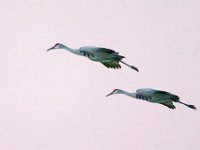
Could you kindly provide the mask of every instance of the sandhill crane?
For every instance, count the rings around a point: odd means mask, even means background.
[[[139,70],[134,66],[132,66],[122,61],[123,57],[124,59],[125,57],[118,54],[118,52],[116,52],[113,50],[105,48],[92,46],[87,46],[81,47],[78,49],[73,49],[66,46],[62,44],[58,43],[53,46],[53,47],[48,49],[47,51],[49,51],[55,49],[64,49],[69,51],[75,54],[87,57],[91,60],[94,61],[96,61],[101,63],[108,68],[112,68],[116,69],[121,68],[120,64],[118,63],[120,62],[129,67],[137,71],[138,72]]]
[[[173,104],[173,102],[177,102],[189,107],[189,108],[193,109],[197,109],[196,108],[194,105],[190,105],[182,102],[180,101],[178,96],[165,91],[157,90],[149,88],[142,88],[144,89],[139,89],[135,91],[137,92],[131,93],[127,92],[120,89],[116,89],[112,92],[106,96],[109,96],[115,94],[124,94],[131,97],[143,100],[150,101],[148,102],[158,103],[163,105],[171,109],[175,109],[176,108]]]

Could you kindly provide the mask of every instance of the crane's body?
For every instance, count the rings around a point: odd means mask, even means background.
[[[116,89],[112,92],[106,96],[109,96],[115,94],[124,94],[131,97],[138,99],[143,100],[154,103],[158,103],[163,105],[171,109],[175,109],[176,108],[173,104],[173,102],[177,102],[182,104],[192,109],[196,109],[197,108],[193,105],[190,105],[182,102],[180,101],[178,96],[171,93],[165,91],[157,90],[149,88],[144,88],[136,90],[136,92],[132,93],[130,93],[120,89]]]
[[[120,62],[133,69],[137,71],[139,70],[137,68],[126,63],[121,60],[126,57],[119,55],[119,53],[114,51],[114,50],[109,49],[100,47],[91,46],[87,46],[81,47],[78,49],[73,49],[66,46],[62,44],[58,43],[56,45],[51,48],[46,51],[48,51],[54,49],[65,49],[75,54],[87,57],[88,58],[93,61],[96,61],[101,63],[108,68],[112,68],[116,69],[121,68],[121,65],[118,63]]]

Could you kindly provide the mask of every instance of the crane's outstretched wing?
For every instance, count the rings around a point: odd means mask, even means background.
[[[118,54],[118,52],[113,51],[115,50],[104,48],[97,48],[96,51],[98,52],[110,54],[114,54],[114,53]]]
[[[137,92],[136,98],[147,100],[154,103],[166,103],[172,101],[173,101],[173,100],[175,96],[175,95],[172,94],[165,91],[162,91],[149,88],[145,88],[143,89],[139,89],[135,92]]]
[[[121,68],[121,64],[120,66],[119,61],[112,61],[110,62],[101,62],[102,64],[108,68],[120,69]]]
[[[87,47],[80,47],[79,49],[82,54],[90,59],[94,61],[97,61],[101,63],[108,68],[112,68],[117,69],[121,68],[120,63],[119,65],[119,61],[123,59],[124,57],[125,59],[125,57],[118,54],[118,52],[116,52],[113,50],[105,48],[89,46],[85,46]]]
[[[159,103],[171,109],[175,109],[177,108],[173,105],[172,101],[167,101],[169,102]]]
[[[165,91],[155,91],[151,96],[151,102],[158,103],[166,103],[172,101],[173,101],[175,95],[172,94]]]
[[[119,53],[114,51],[114,50],[103,48],[100,48],[96,49],[94,57],[96,57],[94,58],[108,68],[112,68],[117,69],[121,68],[121,64],[120,66],[119,61],[123,59],[124,57],[125,59],[125,57],[118,54]]]
[[[97,61],[106,62],[115,61],[119,61],[124,58],[126,57],[119,55],[119,53],[114,51],[114,50],[103,48],[98,48],[94,50],[94,56]]]

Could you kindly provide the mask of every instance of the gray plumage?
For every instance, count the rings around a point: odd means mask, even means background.
[[[196,109],[197,108],[193,105],[187,104],[180,101],[178,96],[171,93],[165,91],[157,90],[149,88],[142,88],[144,89],[139,89],[135,91],[137,92],[131,93],[127,92],[120,89],[116,89],[112,92],[106,96],[109,96],[115,94],[124,94],[131,97],[138,99],[147,101],[149,102],[161,104],[171,109],[175,109],[176,108],[173,103],[173,102],[177,102],[182,104],[192,109]]]
[[[62,44],[58,43],[53,46],[53,47],[48,49],[47,51],[55,49],[64,49],[69,51],[75,54],[87,57],[88,58],[93,61],[96,61],[101,63],[108,68],[112,68],[117,69],[121,68],[120,62],[129,67],[137,71],[140,71],[134,66],[132,66],[122,61],[123,57],[124,58],[126,57],[119,55],[119,53],[111,49],[104,48],[100,47],[90,46],[81,47],[78,49],[73,49],[66,46]]]

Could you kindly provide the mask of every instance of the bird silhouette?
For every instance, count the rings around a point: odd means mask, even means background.
[[[112,68],[117,69],[121,68],[120,62],[129,67],[133,69],[138,72],[140,71],[134,66],[128,64],[121,60],[126,57],[119,55],[119,53],[113,50],[105,48],[92,46],[87,46],[81,47],[77,49],[73,49],[66,46],[62,44],[58,43],[52,47],[47,50],[48,51],[56,49],[64,49],[69,51],[75,54],[87,57],[88,58],[93,61],[99,62],[101,63],[108,68]]]
[[[136,90],[136,92],[132,93],[130,93],[120,89],[116,89],[111,92],[111,93],[107,95],[107,97],[114,94],[124,94],[131,97],[138,99],[145,100],[149,102],[161,104],[171,109],[175,109],[176,108],[173,104],[173,102],[177,102],[182,104],[192,109],[196,109],[197,108],[193,105],[190,105],[182,102],[180,101],[178,96],[171,93],[165,91],[157,90],[149,88],[144,88]]]

